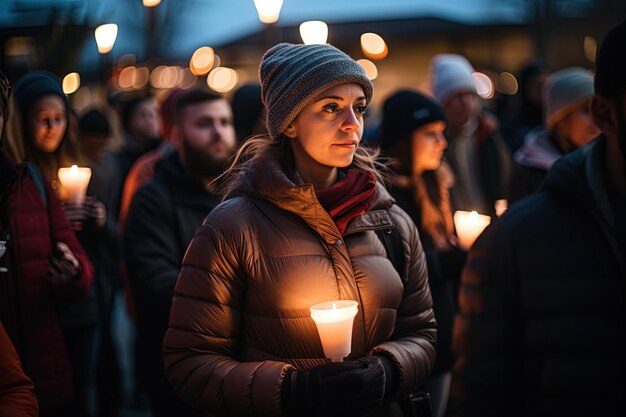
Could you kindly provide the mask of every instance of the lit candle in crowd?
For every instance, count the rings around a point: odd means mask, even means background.
[[[311,315],[316,324],[325,356],[329,358],[334,362],[342,362],[344,357],[348,356],[351,351],[352,334],[353,320],[357,313],[358,302],[349,300],[339,300],[321,303],[310,307]]]
[[[475,211],[470,212],[464,211],[456,211],[453,216],[458,238],[461,248],[469,250],[477,238],[489,224],[492,219],[488,216],[479,214]]]
[[[61,192],[65,200],[70,203],[80,205],[84,200],[88,184],[90,180],[91,174],[90,168],[82,167],[78,167],[72,164],[71,168],[66,167],[58,169],[58,175],[62,188]]]
[[[495,212],[497,217],[501,217],[506,211],[508,207],[508,201],[505,199],[500,199],[495,201]]]

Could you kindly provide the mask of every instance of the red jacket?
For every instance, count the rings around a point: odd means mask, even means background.
[[[0,415],[4,416],[21,417],[30,417],[39,416],[37,398],[35,397],[33,384],[28,377],[24,374],[17,354],[1,323],[0,324],[0,375],[3,375],[0,379]]]
[[[16,334],[12,334],[26,373],[34,383],[41,410],[69,404],[73,398],[72,375],[70,363],[67,355],[63,332],[55,308],[59,303],[84,296],[90,288],[93,280],[93,268],[77,239],[54,192],[46,185],[47,208],[35,181],[22,165],[18,169],[16,182],[5,184],[7,214],[10,236],[7,253],[10,259],[9,276],[13,285],[0,286],[3,299],[14,297],[8,305],[13,307],[12,311],[3,311],[3,317],[13,317]],[[51,285],[46,277],[53,251],[56,242],[65,242],[70,248],[80,263],[80,271],[77,278],[61,285]],[[14,288],[8,295],[6,288]],[[12,308],[0,305],[0,309]]]

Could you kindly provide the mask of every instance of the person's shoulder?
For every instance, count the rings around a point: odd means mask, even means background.
[[[228,199],[217,205],[208,215],[204,223],[216,229],[225,231],[247,227],[251,219],[251,215],[255,208],[252,202],[252,198],[247,196],[237,196]]]
[[[516,202],[499,218],[492,219],[491,225],[488,229],[488,234],[500,236],[503,240],[513,239],[520,240],[536,238],[538,234],[543,235],[550,234],[558,225],[562,223],[563,217],[567,215],[564,203],[560,198],[552,193],[544,191],[538,191]]]

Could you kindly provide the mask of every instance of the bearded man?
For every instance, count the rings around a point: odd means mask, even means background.
[[[139,355],[149,386],[149,395],[154,416],[193,416],[201,414],[180,401],[165,379],[161,354],[161,343],[167,328],[171,301],[182,260],[188,245],[206,216],[220,202],[214,190],[213,180],[223,172],[226,163],[235,150],[236,140],[231,107],[221,95],[207,90],[191,90],[179,98],[175,107],[175,124],[171,134],[176,150],[165,156],[157,165],[154,178],[138,190],[132,201],[124,230],[124,255],[137,316],[137,341],[141,351]]]

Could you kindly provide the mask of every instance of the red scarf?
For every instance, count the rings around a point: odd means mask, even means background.
[[[352,168],[347,170],[346,175],[339,181],[324,189],[316,191],[317,199],[324,208],[330,215],[342,235],[351,220],[364,214],[371,206],[376,196],[376,192],[375,188],[376,184],[375,176],[371,173],[357,169]]]

